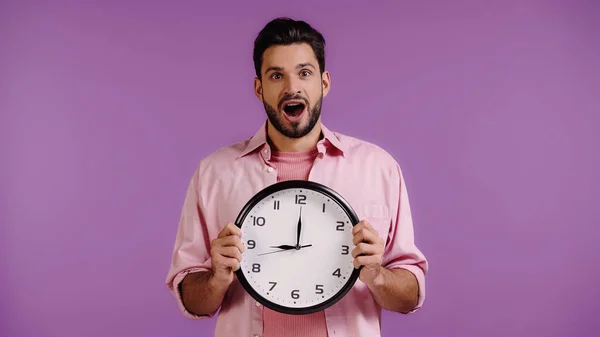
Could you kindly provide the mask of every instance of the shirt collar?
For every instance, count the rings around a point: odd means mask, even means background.
[[[339,150],[343,157],[346,153],[346,149],[334,132],[330,130],[321,122],[321,127],[323,138],[317,143],[317,148],[320,153],[325,153],[328,146],[331,145]],[[262,125],[256,132],[254,136],[250,139],[248,143],[244,149],[238,157],[238,159],[250,153],[259,148],[264,146],[268,146],[267,139],[267,125],[266,120]]]

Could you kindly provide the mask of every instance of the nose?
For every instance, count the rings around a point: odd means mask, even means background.
[[[290,96],[296,95],[301,93],[301,87],[300,80],[296,78],[293,76],[287,76],[285,79],[284,93],[287,95],[292,95]]]

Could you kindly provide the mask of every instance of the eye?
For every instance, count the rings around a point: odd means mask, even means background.
[[[307,70],[303,70],[300,72],[301,76],[305,77],[310,75],[310,71]]]
[[[272,73],[270,77],[273,79],[279,79],[281,78],[281,74],[277,73]]]

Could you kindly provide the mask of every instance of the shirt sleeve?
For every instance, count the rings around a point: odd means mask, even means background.
[[[409,199],[404,179],[399,165],[396,165],[396,169],[392,174],[391,185],[393,190],[391,194],[393,202],[390,232],[389,231],[383,258],[383,266],[389,269],[397,269],[402,268],[411,272],[415,277],[418,283],[419,289],[419,293],[418,304],[410,313],[414,312],[421,308],[425,299],[425,276],[428,270],[428,262],[423,254],[415,244],[413,222],[410,207]]]
[[[216,311],[206,315],[199,316],[187,310],[183,303],[180,288],[180,284],[188,273],[211,270],[212,266],[210,251],[210,239],[207,230],[199,195],[199,176],[200,172],[198,166],[189,184],[181,213],[170,265],[167,275],[166,282],[167,287],[174,296],[177,302],[179,308],[184,316],[191,319],[200,319],[214,316]]]

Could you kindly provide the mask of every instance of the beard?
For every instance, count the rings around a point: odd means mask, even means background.
[[[305,126],[301,122],[293,123],[289,126],[285,126],[286,121],[284,116],[279,115],[278,111],[266,102],[263,95],[263,104],[269,120],[276,130],[288,138],[300,138],[305,136],[314,128],[318,121],[321,113],[323,96],[321,94],[314,107],[311,107],[307,100],[301,97],[295,96],[286,96],[281,99],[278,106],[282,107],[282,102],[292,99],[300,99],[304,101],[306,112],[308,115],[308,122]],[[282,111],[283,109],[278,110]]]

